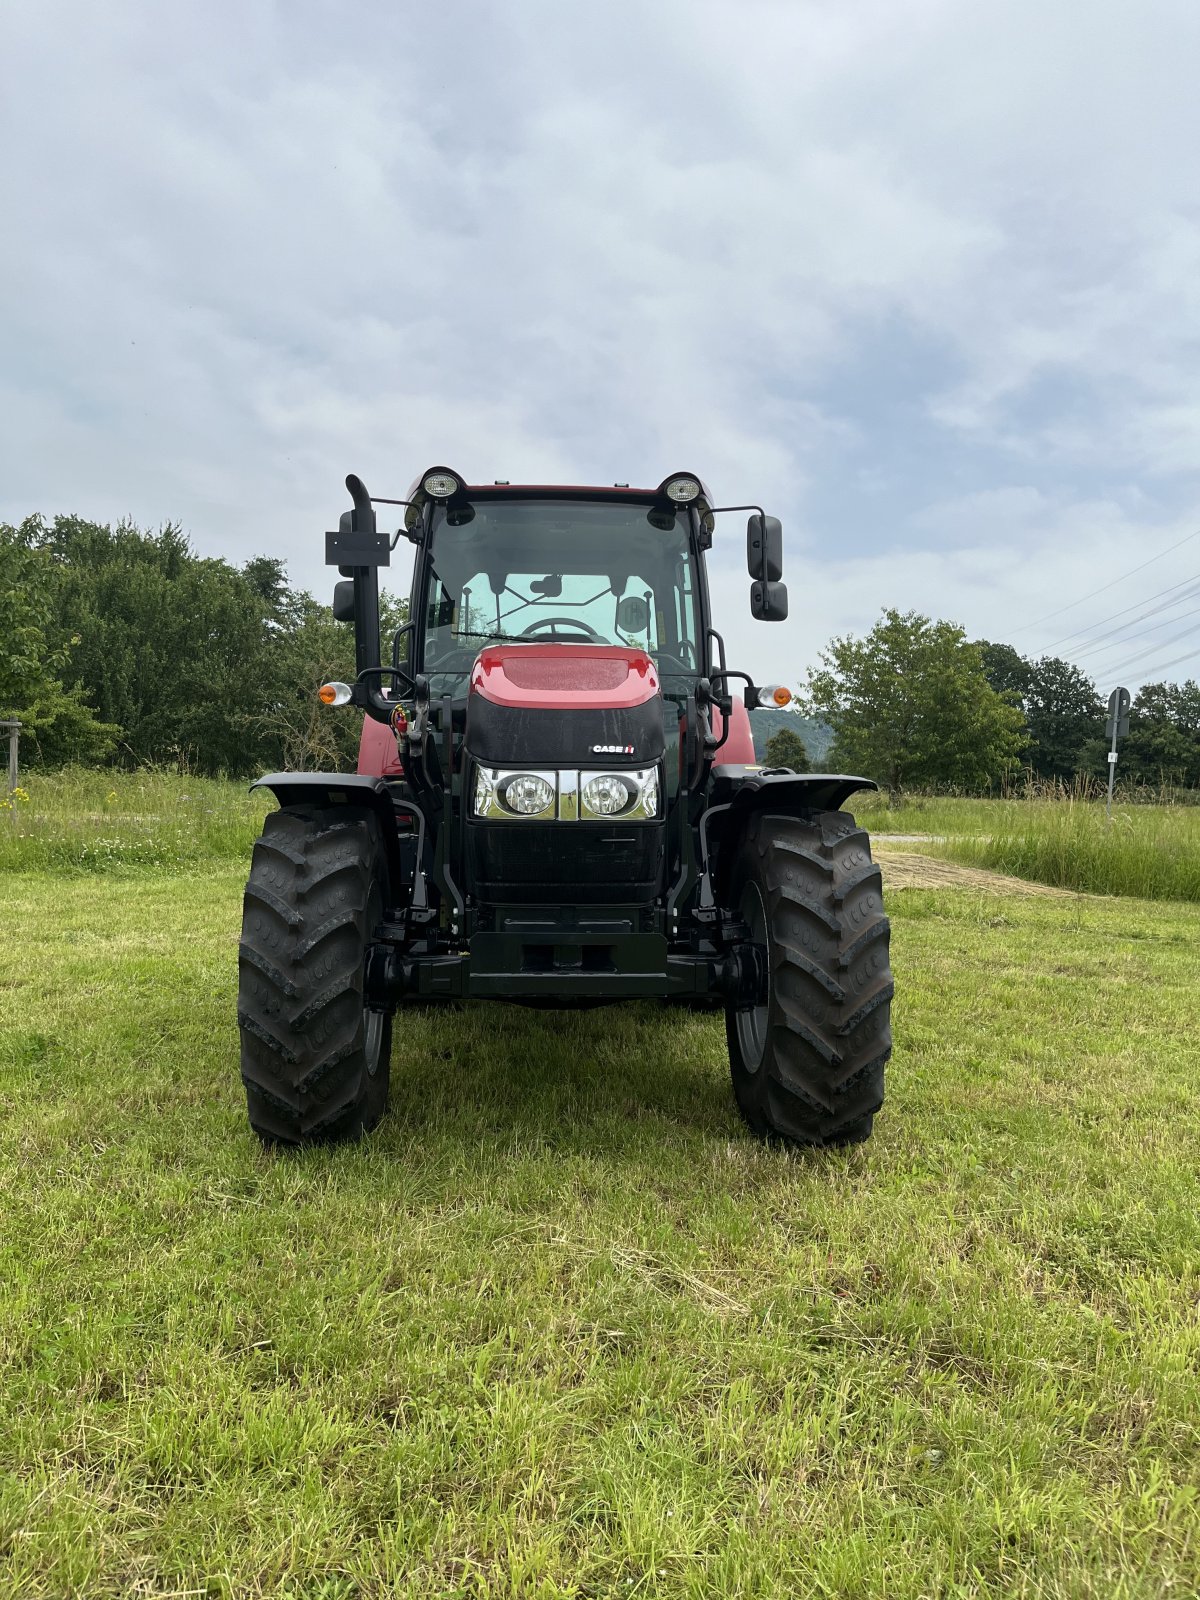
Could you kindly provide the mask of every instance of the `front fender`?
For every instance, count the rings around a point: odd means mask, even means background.
[[[334,811],[341,805],[371,810],[378,818],[393,893],[398,893],[404,883],[395,808],[386,783],[379,777],[342,774],[277,772],[262,776],[250,786],[250,792],[264,786],[274,795],[282,809],[312,806]]]
[[[733,808],[731,816],[750,810],[767,808],[785,813],[837,810],[852,793],[864,790],[878,790],[878,783],[865,777],[842,774],[795,773],[782,769],[764,769],[734,764],[717,764],[712,768],[714,804],[730,803]]]

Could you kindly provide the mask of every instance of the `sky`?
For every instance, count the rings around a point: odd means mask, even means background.
[[[167,5],[4,0],[0,39],[0,521],[54,513],[182,525],[202,555],[285,557],[293,581],[325,594],[323,533],[346,506],[345,473],[398,498],[424,466],[447,462],[471,480],[656,483],[675,469],[700,473],[721,503],[759,502],[783,520],[791,617],[773,626],[750,619],[742,518],[721,519],[711,561],[716,616],[735,663],[762,680],[798,681],[832,635],[867,631],[886,605],[952,619],[977,636],[1075,657],[1101,685],[1200,675],[1200,358],[1200,8],[1189,0],[641,0],[572,5],[556,0]]]

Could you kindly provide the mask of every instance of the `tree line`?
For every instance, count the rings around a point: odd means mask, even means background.
[[[241,774],[287,767],[353,766],[357,753],[357,719],[328,715],[314,694],[322,681],[354,676],[353,628],[333,619],[329,605],[288,584],[283,562],[259,556],[241,566],[196,555],[179,526],[167,525],[154,534],[125,523],[113,527],[66,515],[47,521],[34,515],[17,527],[0,524],[0,714],[20,717],[23,763],[52,766],[71,761],[122,765],[173,764],[203,774]],[[391,634],[407,616],[407,601],[382,598],[384,648],[390,658]]]
[[[1105,731],[1108,700],[1080,667],[1052,655],[1030,660],[1008,644],[968,639],[964,630],[953,623],[888,608],[866,636],[835,638],[821,655],[821,666],[809,675],[802,703],[834,730],[830,766],[871,776],[892,790],[932,788],[986,792],[1023,773],[1041,781],[1065,783],[1106,775],[1109,744]],[[1144,684],[1133,699],[1129,734],[1121,740],[1119,770],[1125,783],[1200,789],[1200,684]]]
[[[240,566],[196,554],[178,525],[145,532],[126,522],[111,527],[72,516],[30,517],[18,526],[0,525],[0,715],[21,718],[24,754],[33,765],[174,763],[200,773],[237,775],[283,767],[354,766],[359,719],[328,715],[314,697],[321,682],[354,675],[353,631],[307,591],[289,585],[282,561],[258,556]],[[1024,771],[1039,779],[1069,781],[1106,774],[1105,704],[1095,683],[1079,667],[1057,657],[1027,658],[1008,644],[969,639],[954,623],[889,608],[866,635],[833,638],[801,691],[801,708],[834,734],[822,765],[872,776],[891,789],[949,788],[986,793]],[[1137,692],[1119,769],[1124,781],[1200,788],[1200,685],[1147,684]],[[796,725],[772,730],[766,760],[803,769],[809,758]],[[408,603],[385,595],[382,602],[384,659]]]

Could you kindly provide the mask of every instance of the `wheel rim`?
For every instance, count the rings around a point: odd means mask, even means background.
[[[735,1014],[735,1029],[743,1066],[750,1073],[756,1072],[762,1064],[768,1037],[769,1003],[737,1010]],[[768,997],[770,992],[770,946],[767,934],[767,919],[764,901],[758,885],[752,882],[746,885],[741,899],[740,910],[750,929],[751,941],[765,947],[768,973]]]
[[[378,1071],[380,1060],[385,1017],[383,1012],[364,1007],[364,1047],[368,1076],[374,1077]]]
[[[385,1018],[383,1011],[364,1005],[363,1020],[363,1047],[368,1077],[375,1077],[379,1069]],[[373,884],[368,897],[367,908],[367,927],[372,932],[382,915],[382,901],[378,884]]]

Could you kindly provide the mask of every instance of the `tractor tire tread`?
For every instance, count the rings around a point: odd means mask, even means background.
[[[744,1120],[758,1136],[804,1146],[833,1146],[858,1143],[869,1136],[884,1095],[884,1070],[891,1053],[890,1008],[895,988],[888,960],[889,924],[884,912],[881,868],[871,860],[869,837],[846,812],[801,815],[763,813],[754,818],[733,859],[726,880],[726,896],[737,906],[747,877],[757,884],[763,905],[770,956],[771,985],[761,1059],[756,1068],[743,1057],[735,1009],[727,1010],[727,1029],[735,1095]]]
[[[252,856],[239,951],[240,977],[238,1019],[241,1032],[242,1075],[251,1125],[265,1143],[298,1145],[357,1137],[376,1124],[386,1104],[391,1018],[369,1028],[363,990],[366,959],[375,923],[381,915],[385,878],[383,846],[376,820],[364,810],[314,807],[291,808],[269,814]]]

